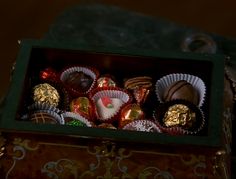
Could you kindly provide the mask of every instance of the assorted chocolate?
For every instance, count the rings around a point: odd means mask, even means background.
[[[172,84],[164,91],[163,100],[165,101],[169,101],[177,99],[183,99],[189,101],[190,101],[196,105],[199,103],[199,99],[198,92],[190,83],[184,80],[178,80]]]
[[[110,74],[100,74],[100,72],[93,67],[77,66],[65,69],[60,73],[51,68],[47,68],[39,72],[39,84],[31,87],[33,104],[28,104],[28,114],[23,114],[22,119],[31,121],[35,123],[43,123],[69,125],[76,127],[91,127],[104,128],[116,130],[133,130],[137,131],[166,133],[174,135],[198,135],[205,126],[205,119],[201,107],[203,105],[205,96],[205,86],[203,81],[198,77],[188,74],[171,74],[157,80],[149,76],[144,76],[128,77],[123,80],[123,84],[117,83],[115,77]],[[148,99],[154,103],[155,108],[146,105]],[[150,99],[147,98],[152,95]]]

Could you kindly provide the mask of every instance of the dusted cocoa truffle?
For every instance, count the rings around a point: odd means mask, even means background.
[[[180,80],[175,82],[166,89],[163,96],[163,100],[165,101],[169,101],[179,99],[186,100],[191,102],[196,105],[198,105],[199,101],[199,96],[197,91],[191,84],[184,80]]]
[[[93,82],[93,79],[88,75],[81,71],[77,72],[79,71],[75,71],[71,73],[70,73],[67,78],[64,82],[65,84],[74,89],[81,92],[85,92],[88,91],[91,86]]]

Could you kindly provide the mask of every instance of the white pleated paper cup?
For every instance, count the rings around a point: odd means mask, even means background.
[[[125,125],[122,129],[125,130],[139,131],[144,132],[156,132],[161,133],[161,131],[157,125],[153,122],[151,120],[143,119],[141,120],[135,120]]]
[[[94,104],[95,108],[95,112],[97,117],[101,122],[105,122],[110,123],[114,121],[116,118],[118,121],[119,113],[124,106],[125,105],[131,102],[131,98],[130,94],[123,89],[114,87],[109,87],[111,88],[98,89],[93,92],[90,97],[92,100]],[[114,108],[106,108],[102,106],[101,107],[101,102],[99,105],[99,100],[103,97],[107,97],[111,99],[114,106]]]
[[[64,117],[65,124],[67,124],[66,119],[67,118],[71,118],[71,119],[79,121],[84,124],[88,127],[92,127],[93,125],[89,120],[82,116],[76,113],[72,112],[64,112],[66,113],[62,113],[63,119]]]
[[[89,67],[78,66],[74,66],[66,69],[61,73],[60,78],[61,82],[64,84],[68,91],[72,93],[73,96],[77,96],[82,94],[86,94],[90,92],[96,85],[96,81],[98,77],[98,71],[96,69]],[[68,79],[70,74],[74,73],[75,72],[82,72],[87,75],[91,77],[93,81],[91,85],[88,90],[83,92],[76,89],[74,89],[65,84],[66,80]]]
[[[59,109],[54,106],[50,105],[46,103],[34,102],[36,103],[31,104],[33,105],[28,106],[28,110],[31,111],[41,110],[50,111],[57,113],[61,112],[60,111],[60,109]]]
[[[158,99],[161,103],[165,102],[163,98],[165,92],[168,87],[174,83],[181,80],[184,80],[191,84],[193,87],[198,93],[199,99],[198,106],[201,107],[204,103],[206,91],[206,87],[205,84],[202,79],[196,76],[188,74],[176,73],[172,74],[170,74],[163,77],[158,80],[157,81],[155,85],[155,91]]]

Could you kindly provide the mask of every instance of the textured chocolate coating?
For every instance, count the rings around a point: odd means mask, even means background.
[[[177,81],[168,87],[165,91],[163,96],[163,100],[165,101],[169,101],[179,99],[186,100],[193,103],[193,104],[198,105],[199,101],[199,96],[197,91],[191,84],[184,80],[179,80],[181,81]]]
[[[52,124],[56,124],[59,122],[54,118],[56,117],[54,117],[48,113],[44,112],[35,112],[30,115],[30,120],[35,123],[43,123],[41,124],[47,123]]]
[[[93,79],[88,75],[83,72],[79,71],[80,72],[77,71],[73,72],[72,72],[65,81],[65,84],[72,88],[81,92],[85,92],[88,91],[91,86],[93,82]]]
[[[171,127],[178,126],[186,128],[189,128],[193,126],[193,125],[196,121],[196,116],[195,112],[191,111],[188,107],[188,106],[181,104],[176,104],[169,107],[167,112],[165,114],[164,119],[164,123],[166,127]]]

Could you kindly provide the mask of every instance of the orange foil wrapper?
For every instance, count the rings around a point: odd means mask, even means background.
[[[119,123],[119,127],[121,128],[127,124],[135,120],[144,119],[144,113],[138,104],[129,104],[125,106],[121,111],[121,117]]]

